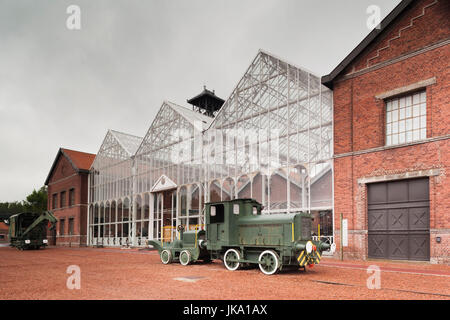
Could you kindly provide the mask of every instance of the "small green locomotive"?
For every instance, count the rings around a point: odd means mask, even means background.
[[[149,244],[158,249],[162,262],[166,264],[176,260],[185,265],[198,260],[208,261],[216,259],[221,259],[228,270],[234,271],[245,265],[252,264],[257,264],[262,272],[267,275],[275,274],[285,266],[299,266],[304,268],[308,265],[319,264],[323,251],[335,249],[334,245],[319,241],[313,241],[311,235],[312,219],[309,213],[296,213],[265,215],[261,215],[262,205],[253,199],[237,199],[228,201],[209,203],[205,205],[206,230],[184,232],[179,227],[180,239],[163,246],[157,241],[149,241]]]

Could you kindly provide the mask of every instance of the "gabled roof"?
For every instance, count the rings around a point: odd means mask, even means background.
[[[344,59],[331,73],[327,75],[322,77],[321,82],[326,86],[331,89],[333,88],[333,82],[340,73],[357,57],[381,34],[382,34],[387,27],[414,1],[412,0],[403,0],[381,21],[379,29],[375,28],[362,40],[360,44],[351,51]]]
[[[76,172],[88,172],[91,165],[94,160],[96,155],[94,154],[77,151],[63,148],[60,148],[56,156],[48,175],[45,181],[45,185],[48,185],[49,180],[52,174],[61,155],[65,156]]]
[[[204,115],[196,111],[192,110],[186,108],[171,102],[167,101],[164,102],[167,104],[178,113],[198,129],[197,127],[197,123],[201,122],[202,124],[202,130],[206,129],[210,125],[213,120],[213,118]]]
[[[116,139],[125,151],[131,156],[135,154],[137,150],[143,139],[144,138],[125,133],[113,130],[110,129],[109,131]]]
[[[104,160],[113,161],[113,162],[126,160],[132,158],[135,154],[137,150],[143,139],[144,138],[133,135],[121,132],[114,130],[108,129],[107,133],[98,151],[95,159],[90,168],[105,165]]]

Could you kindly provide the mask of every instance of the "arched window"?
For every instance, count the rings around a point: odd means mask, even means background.
[[[230,178],[225,179],[225,180],[222,185],[222,201],[224,201],[231,200],[235,198],[235,184],[233,179],[229,177]]]
[[[122,231],[123,213],[123,204],[121,199],[118,200],[117,209],[117,223],[118,221],[117,228],[117,237],[122,237]]]
[[[259,173],[257,173],[252,182],[252,198],[256,200],[264,206],[264,209],[267,209],[268,193],[268,179],[266,175]]]
[[[99,225],[100,223],[99,232],[99,237],[103,237],[104,235],[104,216],[105,212],[104,205],[102,202],[100,206]]]
[[[180,215],[183,216],[187,216],[187,190],[185,186],[184,186],[182,187],[181,187],[179,192],[180,198]]]
[[[142,219],[141,211],[141,207],[142,199],[140,195],[137,195],[135,199],[136,213],[136,220],[138,221]]]
[[[124,221],[122,228],[123,226],[123,232],[122,237],[128,237],[129,231],[129,221],[131,220],[130,217],[130,201],[127,197],[124,199],[123,206],[123,223]]]
[[[287,169],[279,169],[273,173],[270,178],[270,190],[269,188],[270,196],[270,210],[278,210],[287,209]]]
[[[304,196],[305,188],[305,182],[307,175],[307,171],[305,167],[300,165],[290,168],[289,179],[290,177],[290,207],[293,209],[298,209],[302,208],[305,204]]]
[[[329,207],[331,210],[332,204],[332,169],[331,164],[326,162],[327,163],[318,163],[312,166],[310,180],[310,204],[311,208],[318,208]]]
[[[214,180],[210,183],[209,188],[209,202],[217,202],[221,201],[221,189],[219,180]]]
[[[252,197],[251,192],[251,183],[250,178],[246,175],[242,175],[244,176],[239,177],[236,187],[237,194],[237,198],[241,199],[244,198],[250,198]]]

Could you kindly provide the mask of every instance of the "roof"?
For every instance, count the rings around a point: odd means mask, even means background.
[[[168,105],[175,111],[197,128],[196,126],[199,121],[202,123],[202,130],[203,130],[209,127],[213,120],[213,118],[207,116],[200,113],[178,105],[174,103],[167,101],[164,102]]]
[[[113,130],[110,129],[111,134],[113,135],[125,151],[131,156],[135,154],[139,147],[139,146],[144,138],[137,136],[117,131]]]
[[[60,156],[63,155],[68,159],[74,169],[78,172],[88,172],[89,169],[96,156],[95,154],[87,153],[63,148],[59,148],[58,152],[52,165],[48,175],[45,181],[45,185],[48,185],[49,180],[55,168]]]
[[[322,77],[321,82],[326,86],[331,89],[333,88],[333,82],[340,73],[360,54],[393,22],[414,0],[403,0],[380,22],[380,28],[375,28],[363,39],[359,45],[352,50],[344,59],[331,73],[327,75]]]
[[[223,104],[224,104],[225,100],[221,99],[220,97],[216,96],[214,91],[209,91],[211,90],[206,89],[206,86],[204,86],[204,90],[199,94],[196,96],[192,98],[187,100],[188,103],[203,109],[207,110],[207,112],[214,112],[220,109]]]

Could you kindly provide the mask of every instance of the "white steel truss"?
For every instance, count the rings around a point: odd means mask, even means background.
[[[332,92],[321,84],[319,77],[264,51],[260,50],[216,116],[212,118],[165,100],[143,139],[142,138],[109,130],[91,169],[90,208],[90,241],[108,238],[110,246],[125,241],[135,244],[141,244],[143,239],[154,238],[162,239],[167,211],[170,206],[170,226],[185,225],[189,227],[202,223],[202,209],[205,202],[230,199],[238,197],[252,197],[261,202],[267,214],[307,210],[325,216],[332,211],[332,163],[333,145]],[[151,189],[156,183],[161,184],[165,180],[169,180],[174,189],[168,193],[152,193]],[[114,227],[112,244],[111,237],[112,223]],[[110,214],[108,224],[106,212]]]

